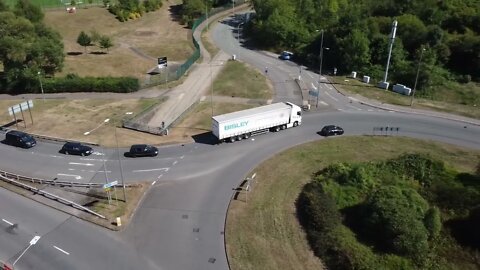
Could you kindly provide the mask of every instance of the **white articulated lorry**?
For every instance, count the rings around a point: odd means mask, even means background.
[[[302,120],[302,111],[300,107],[289,102],[282,102],[236,112],[216,116],[212,117],[212,134],[217,137],[220,142],[226,141],[233,142],[236,140],[246,139],[253,135],[261,134],[270,131],[274,131],[276,132],[287,128],[299,126]]]

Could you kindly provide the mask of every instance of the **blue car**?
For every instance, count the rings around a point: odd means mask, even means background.
[[[293,55],[293,53],[288,51],[284,51],[280,54],[279,58],[283,60],[290,60]]]

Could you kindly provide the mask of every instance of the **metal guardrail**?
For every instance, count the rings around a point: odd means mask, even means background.
[[[56,200],[56,201],[80,210],[87,212],[103,219],[106,219],[106,217],[88,208],[69,200],[56,195],[31,186],[27,185],[15,180],[11,179],[4,175],[0,174],[0,179],[9,183],[20,187],[26,189],[50,199]]]
[[[101,188],[103,187],[103,183],[88,183],[69,181],[49,180],[19,175],[0,170],[0,176],[1,176],[14,179],[17,181],[23,181],[40,184],[47,184],[53,186],[61,186],[76,187],[97,188]],[[131,184],[126,184],[125,187],[129,187],[134,186]],[[120,183],[114,186],[117,187],[123,187]]]

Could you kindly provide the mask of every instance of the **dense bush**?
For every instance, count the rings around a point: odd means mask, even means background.
[[[134,92],[139,89],[139,82],[137,78],[125,77],[120,77],[116,78],[110,77],[101,77],[97,78],[93,77],[87,77],[81,78],[75,75],[70,74],[63,78],[55,78],[44,80],[43,84],[43,88],[46,93],[69,92],[114,92],[121,93]]]
[[[477,176],[447,169],[442,162],[420,154],[408,154],[384,162],[357,164],[340,163],[331,165],[314,174],[314,180],[304,187],[297,202],[297,209],[300,221],[306,231],[309,242],[316,255],[321,257],[330,269],[458,269],[454,260],[450,261],[444,255],[455,244],[451,242],[449,232],[458,242],[479,249],[480,235],[478,231],[480,216],[480,184]],[[444,214],[450,217],[448,222],[441,220]],[[443,226],[448,226],[450,230],[442,230]]]

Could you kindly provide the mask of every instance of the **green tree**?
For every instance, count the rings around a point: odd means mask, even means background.
[[[33,4],[30,0],[18,0],[15,6],[14,11],[15,15],[24,17],[26,18],[33,23],[37,23],[42,21],[44,16],[43,12],[41,10],[38,6]]]
[[[91,37],[83,31],[82,30],[77,38],[77,43],[80,45],[84,47],[86,53],[86,48],[91,45]]]
[[[370,44],[369,40],[363,32],[357,29],[353,29],[349,35],[344,38],[339,40],[338,45],[339,43],[341,53],[343,56],[342,62],[345,70],[360,70],[364,69],[370,65]]]
[[[0,12],[7,11],[9,11],[9,7],[8,6],[5,2],[4,0],[0,0]]]
[[[108,50],[109,48],[113,47],[113,43],[110,37],[106,36],[102,36],[99,41],[99,45],[101,49],[106,49],[108,53]]]
[[[428,204],[415,190],[408,188],[402,188],[395,186],[385,186],[378,189],[368,200],[366,205],[367,211],[365,218],[365,223],[367,231],[376,239],[379,244],[401,255],[405,255],[420,261],[428,250],[428,232],[423,223]]]

